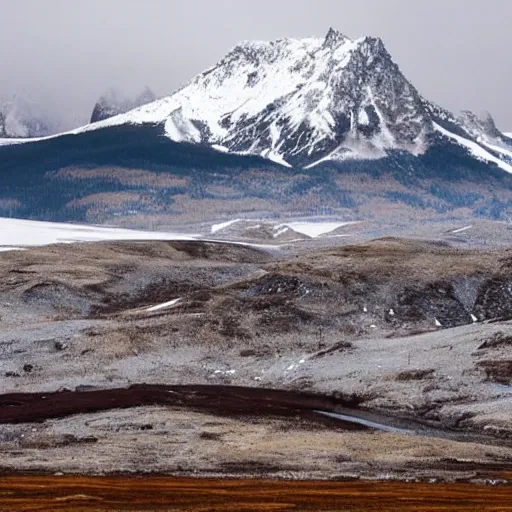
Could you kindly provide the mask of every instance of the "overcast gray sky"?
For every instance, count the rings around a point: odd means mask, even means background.
[[[512,131],[512,103],[510,99],[512,39],[512,0],[182,0],[0,0],[0,98],[18,93],[59,111],[69,125],[85,123],[96,100],[107,87],[117,86],[132,94],[147,84],[160,96],[166,95],[218,60],[239,41],[245,39],[274,39],[287,36],[300,37],[326,34],[330,25],[353,38],[363,35],[381,36],[402,70],[424,96],[454,111],[467,108],[477,111],[490,110],[501,129]]]

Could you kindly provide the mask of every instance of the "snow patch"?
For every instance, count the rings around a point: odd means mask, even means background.
[[[290,230],[290,227],[285,225],[279,225],[274,228],[276,231],[273,235],[274,238],[276,238],[280,236]]]
[[[181,299],[182,298],[178,298],[170,301],[153,306],[146,309],[147,312],[151,312],[158,311],[163,309],[167,309],[173,306],[178,303]]]
[[[236,372],[236,370],[215,370],[214,374],[221,375],[234,375]]]
[[[179,108],[170,114],[165,123],[165,132],[170,139],[176,142],[184,142],[197,143],[201,142],[201,133],[197,128],[187,117],[183,115],[182,109]]]
[[[286,224],[297,232],[308,236],[314,238],[327,234],[341,227],[348,225],[353,224],[353,222],[291,222]]]
[[[270,151],[265,154],[262,153],[262,157],[263,156],[268,159],[288,168],[292,168],[292,165],[285,161],[285,160],[280,154]]]
[[[234,219],[221,223],[212,225],[211,230],[211,234],[217,233],[217,232],[222,230],[234,224],[242,221],[244,219]]]
[[[358,124],[364,126],[366,126],[370,124],[370,120],[368,115],[365,109],[361,109],[359,112],[358,119]]]
[[[0,247],[0,252],[17,251],[23,251],[27,249],[20,247],[15,247],[3,246],[5,247]]]
[[[97,226],[35,221],[7,218],[0,218],[0,246],[38,246],[59,243],[66,243],[92,241],[123,240],[196,240],[196,236],[167,232],[142,231],[119,228],[110,228]]]
[[[470,225],[459,229],[457,229],[451,232],[453,234],[461,233],[466,231],[472,228],[474,226]]]
[[[510,148],[504,148],[504,147],[493,144],[487,141],[480,142],[488,148],[498,153],[499,153],[510,161],[512,161],[512,147]]]
[[[226,147],[218,144],[213,144],[211,147],[217,151],[224,153],[228,153],[229,152],[229,148]]]
[[[512,173],[512,166],[506,163],[497,157],[488,152],[481,146],[477,143],[448,131],[436,123],[433,123],[435,129],[445,136],[457,142],[468,149],[471,155],[480,160],[494,163],[507,172]]]

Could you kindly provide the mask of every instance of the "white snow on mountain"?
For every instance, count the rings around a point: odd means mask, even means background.
[[[122,124],[164,123],[167,135],[176,142],[206,143],[216,148],[221,147],[235,153],[259,155],[286,166],[305,159],[313,161],[331,152],[331,159],[356,158],[369,155],[383,156],[386,149],[398,148],[412,150],[422,147],[426,132],[423,125],[429,121],[419,104],[419,94],[403,77],[379,39],[365,37],[353,40],[331,29],[326,38],[289,39],[267,42],[245,42],[238,45],[216,65],[198,76],[175,94],[126,113],[81,129],[86,130]]]
[[[494,163],[507,172],[512,173],[512,166],[504,161],[485,150],[483,147],[474,141],[453,133],[443,128],[434,122],[435,129],[445,136],[455,141],[464,147],[476,158],[483,161]]]
[[[312,168],[322,163],[358,159],[378,159],[384,157],[392,150],[406,151],[417,156],[423,154],[441,135],[462,146],[474,157],[497,165],[509,173],[512,168],[512,141],[499,131],[489,113],[479,117],[467,110],[457,118],[447,111],[427,101],[404,76],[387,51],[381,39],[364,37],[353,40],[332,29],[322,38],[284,39],[273,41],[246,41],[236,46],[217,64],[200,74],[172,95],[146,104],[122,114],[67,132],[73,134],[126,124],[157,124],[162,126],[167,137],[176,142],[208,145],[219,152],[260,156],[286,167]],[[114,113],[119,100],[105,101],[106,110],[115,103],[110,113]],[[0,144],[20,142],[0,140]]]

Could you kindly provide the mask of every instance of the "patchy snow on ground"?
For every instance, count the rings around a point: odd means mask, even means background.
[[[177,233],[163,232],[141,231],[126,229],[101,227],[97,226],[47,222],[5,218],[0,218],[0,246],[6,246],[11,250],[20,246],[36,246],[57,243],[66,243],[88,241],[123,240],[195,240],[194,236]]]
[[[181,299],[182,298],[178,298],[170,301],[153,306],[146,309],[147,312],[152,312],[161,310],[169,308],[177,304]]]
[[[474,226],[470,225],[459,229],[457,229],[451,232],[452,234],[456,234],[461,233],[467,231],[473,227]]]
[[[308,236],[314,238],[330,233],[341,227],[352,224],[354,222],[291,222],[286,224],[288,226],[297,232]]]
[[[512,166],[485,150],[482,146],[475,142],[453,133],[443,128],[434,122],[434,128],[443,135],[457,142],[468,149],[469,153],[480,160],[494,163],[507,172],[512,173]]]
[[[276,238],[282,235],[291,229],[290,228],[290,227],[286,225],[279,225],[274,227],[275,232],[273,235],[274,238]]]
[[[17,247],[3,246],[4,247],[0,247],[0,252],[17,251],[21,251],[25,250],[25,249],[21,247]]]
[[[345,221],[341,222],[329,221],[330,222],[300,221],[289,222],[276,224],[273,228],[275,232],[273,236],[276,238],[280,236],[290,229],[296,232],[307,236],[311,238],[315,238],[319,236],[325,235],[343,226],[349,225],[355,223]],[[243,221],[264,222],[264,221],[253,219],[235,219],[212,225],[211,228],[211,233],[214,234],[219,232],[235,224]],[[254,229],[254,225],[250,228]]]
[[[212,225],[211,230],[211,234],[217,233],[217,232],[222,230],[234,224],[242,221],[242,219],[233,219],[235,220],[231,220],[217,224]]]

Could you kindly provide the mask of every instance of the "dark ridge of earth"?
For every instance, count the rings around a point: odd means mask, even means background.
[[[307,420],[311,422],[324,425],[333,430],[339,429],[348,431],[387,430],[400,434],[450,439],[462,442],[477,442],[490,445],[508,446],[512,443],[505,439],[499,439],[480,433],[472,433],[457,429],[429,427],[418,419],[386,416],[359,409],[366,397],[355,395],[344,395],[338,392],[333,396],[284,390],[224,385],[181,385],[135,384],[127,388],[72,391],[68,389],[47,393],[12,393],[0,395],[0,424],[41,423],[50,419],[60,419],[75,415],[148,406],[162,406],[183,408],[228,417],[267,418],[278,417]],[[340,413],[339,419],[319,412]],[[510,465],[498,463],[496,467],[512,469]],[[481,465],[473,463],[469,468],[474,469]],[[481,467],[488,468],[493,464],[485,463]],[[462,469],[459,462],[457,468]]]
[[[189,385],[176,386],[138,384],[122,389],[113,389],[82,391],[73,391],[67,390],[50,393],[13,393],[0,395],[0,424],[31,423],[41,422],[53,418],[61,418],[72,415],[144,406],[158,405],[186,407],[214,412],[221,415],[257,415],[294,416],[303,412],[319,410],[334,411],[336,406],[355,408],[360,400],[355,396],[337,398],[297,392],[230,386]]]

